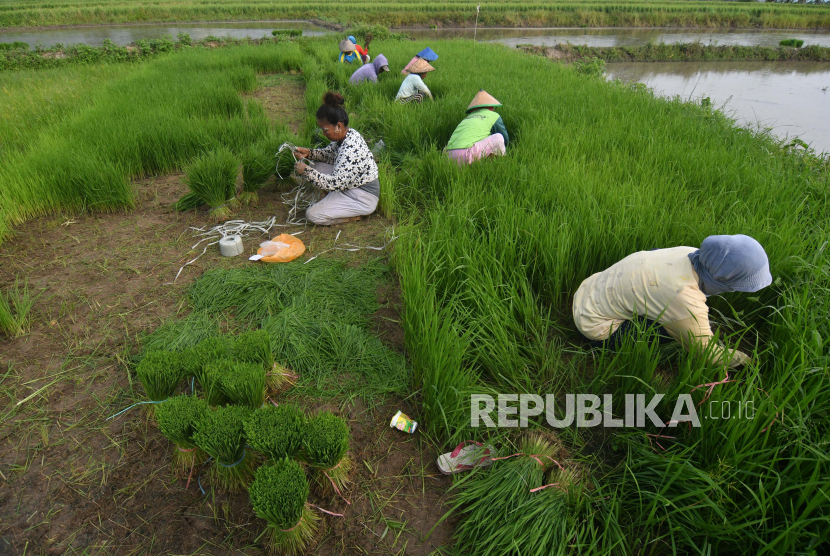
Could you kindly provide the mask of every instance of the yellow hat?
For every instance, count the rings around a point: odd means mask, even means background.
[[[499,101],[482,89],[477,93],[467,109],[467,112],[477,108],[494,107],[503,106]]]
[[[409,67],[408,72],[411,74],[421,74],[436,70],[425,60],[419,58]]]

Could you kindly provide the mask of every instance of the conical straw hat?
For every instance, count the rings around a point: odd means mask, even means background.
[[[411,74],[421,74],[436,70],[427,61],[419,58],[409,67],[408,72]]]
[[[492,107],[503,106],[499,101],[482,89],[476,95],[468,107],[467,112],[468,112],[476,108]]]
[[[355,50],[355,44],[351,42],[351,41],[347,39],[344,39],[340,42],[339,47],[341,52],[351,52]]]

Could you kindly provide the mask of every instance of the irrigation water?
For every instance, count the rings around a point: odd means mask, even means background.
[[[28,43],[32,47],[38,43],[47,48],[57,44],[69,45],[74,44],[85,44],[91,46],[101,46],[106,39],[118,45],[127,45],[143,39],[153,39],[169,37],[175,38],[179,33],[189,34],[193,40],[201,40],[210,36],[239,38],[256,38],[271,37],[271,31],[277,29],[301,30],[304,36],[318,36],[331,32],[326,29],[305,21],[253,21],[247,22],[172,23],[156,24],[106,25],[61,28],[0,31],[0,42],[11,42],[20,41]]]
[[[701,100],[707,98],[712,105],[732,114],[742,125],[772,128],[772,132],[779,137],[798,137],[819,152],[830,152],[830,112],[826,109],[830,101],[830,62],[667,62],[663,63],[620,63],[607,65],[607,78],[643,83],[662,96]]]
[[[526,44],[545,46],[567,43],[591,46],[614,46],[641,45],[649,42],[673,44],[699,41],[705,44],[756,46],[778,46],[780,40],[792,38],[801,39],[808,45],[830,46],[830,30],[714,29],[686,28],[667,29],[643,28],[478,28],[477,37],[478,42],[496,42],[511,46]],[[317,36],[332,32],[309,22],[301,21],[260,21],[256,22],[228,22],[106,25],[83,27],[0,31],[0,42],[23,41],[33,46],[38,43],[47,48],[57,44],[85,44],[99,47],[106,38],[120,45],[126,45],[142,39],[151,39],[188,33],[194,41],[213,36],[239,38],[261,38],[269,35],[272,29],[301,29],[304,36]],[[473,39],[474,30],[470,28],[447,28],[443,29],[405,29],[401,31],[419,40],[462,38]]]

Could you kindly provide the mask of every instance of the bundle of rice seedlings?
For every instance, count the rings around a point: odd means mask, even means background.
[[[182,352],[182,362],[185,373],[189,376],[195,376],[201,385],[205,379],[204,374],[208,364],[228,358],[230,354],[226,338],[217,336],[206,339],[199,343],[193,348],[187,349]]]
[[[301,410],[296,406],[289,404],[284,404],[277,407],[270,405],[265,406],[255,411],[246,421],[244,426],[246,438],[249,444],[253,449],[271,459],[293,458],[302,449],[302,438],[305,419]]]
[[[217,149],[195,159],[187,169],[186,181],[192,192],[211,208],[210,214],[217,221],[226,220],[231,214],[235,199],[238,165],[236,157],[229,151],[225,149]]]
[[[529,491],[543,486],[546,470],[552,467],[558,467],[552,460],[558,454],[558,446],[541,435],[529,434],[519,444],[517,455],[504,460],[496,461],[487,471],[469,476],[461,484],[453,511],[461,510],[466,517],[460,522],[457,531],[459,553],[471,554],[512,553],[514,540],[526,535],[527,531],[517,530],[516,521],[512,516],[526,508],[532,506],[532,497],[545,492],[534,493]],[[487,539],[486,546],[481,544],[483,539]]]
[[[325,493],[334,489],[340,493],[349,481],[348,475],[352,467],[352,463],[347,453],[349,444],[349,430],[345,420],[329,412],[323,412],[308,421],[305,427],[303,441],[304,454],[312,470],[312,476]]]
[[[197,445],[215,460],[216,464],[211,467],[212,480],[222,491],[235,492],[247,486],[253,477],[255,466],[255,458],[245,450],[244,421],[251,415],[251,410],[243,406],[226,406],[214,410],[205,415],[197,424],[193,439]]]
[[[266,371],[266,387],[269,394],[276,394],[292,386],[296,381],[296,376],[283,366],[275,362],[269,335],[267,331],[260,329],[241,334],[236,337],[232,350],[233,357],[239,361],[250,363],[259,363]]]
[[[236,363],[229,359],[220,359],[206,364],[200,378],[200,382],[206,402],[211,406],[217,406],[225,404],[228,400],[225,389],[225,379],[235,373]]]
[[[174,443],[176,450],[174,450],[172,464],[174,472],[192,470],[194,465],[202,463],[206,457],[193,440],[196,424],[206,417],[210,410],[205,401],[192,395],[174,396],[155,410],[160,430],[164,436]]]
[[[152,416],[155,405],[168,399],[173,393],[183,377],[181,361],[179,353],[159,351],[146,353],[136,368],[137,377],[142,384],[149,400],[156,403],[148,406],[149,415]]]
[[[303,553],[314,536],[317,529],[319,519],[306,505],[309,492],[309,486],[302,468],[294,461],[287,458],[276,461],[273,465],[262,466],[256,472],[256,476],[248,491],[252,506],[257,516],[267,521],[266,542],[266,551],[270,554],[298,555]]]
[[[275,170],[275,153],[270,152],[265,145],[259,144],[250,147],[242,154],[242,162],[243,189],[239,196],[240,201],[246,203],[255,204],[258,200],[258,196],[257,192],[266,182],[270,176],[274,174]]]
[[[223,362],[227,369],[220,378],[223,391],[231,403],[244,405],[252,409],[256,409],[262,406],[265,400],[265,371],[260,364],[239,362],[233,362],[229,365]]]
[[[184,212],[197,209],[200,206],[204,204],[204,202],[199,195],[191,191],[182,196],[173,206],[174,209],[179,212]]]

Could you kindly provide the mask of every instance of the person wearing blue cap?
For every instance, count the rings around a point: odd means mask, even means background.
[[[365,47],[361,47],[357,42],[355,37],[351,35],[347,37],[355,46],[355,50],[361,59],[362,63],[366,64],[370,61],[370,57],[368,51],[369,45],[372,39],[372,33],[367,33],[365,37]]]
[[[342,40],[339,45],[340,53],[338,60],[341,63],[352,63],[356,61],[362,64],[362,59],[356,52],[356,46],[353,41],[347,38]]]
[[[411,66],[418,60],[420,59],[424,60],[428,62],[433,62],[437,60],[438,56],[431,48],[427,47],[418,53],[407,65],[402,71],[401,73],[405,75],[409,74]]]
[[[633,320],[642,319],[644,327],[654,327],[660,341],[675,339],[687,349],[707,350],[714,364],[726,363],[733,368],[748,363],[751,359],[742,352],[709,345],[713,335],[710,325],[706,297],[731,292],[755,292],[773,283],[768,258],[761,244],[746,235],[717,235],[707,237],[698,249],[691,247],[678,247],[633,253],[604,271],[595,274],[582,282],[573,299],[573,317],[578,330],[593,344],[616,348],[624,335],[637,332]]]

